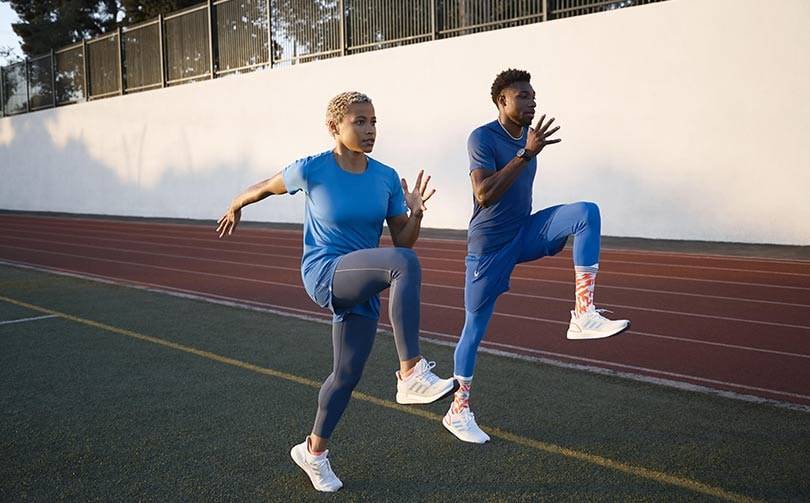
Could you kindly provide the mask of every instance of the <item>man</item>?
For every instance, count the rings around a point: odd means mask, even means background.
[[[462,441],[484,444],[490,437],[478,427],[469,406],[470,391],[478,347],[484,336],[498,296],[508,290],[510,275],[516,264],[554,255],[563,249],[569,236],[574,236],[573,257],[576,282],[574,307],[567,335],[572,340],[605,338],[617,334],[629,327],[629,320],[612,321],[602,316],[592,303],[600,251],[600,213],[595,203],[583,202],[553,206],[531,214],[533,184],[537,167],[537,157],[545,147],[562,141],[550,138],[560,127],[550,128],[555,118],[546,121],[543,114],[534,129],[529,128],[535,114],[536,103],[529,72],[510,69],[498,74],[491,88],[491,97],[499,112],[498,119],[474,130],[468,141],[474,208],[468,231],[468,254],[466,258],[465,305],[465,324],[455,351],[455,376],[460,386],[442,424]]]

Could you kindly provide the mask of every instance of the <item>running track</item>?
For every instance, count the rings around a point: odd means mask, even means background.
[[[617,337],[596,341],[567,341],[565,337],[573,295],[573,277],[570,251],[515,268],[510,291],[500,298],[484,345],[490,349],[690,384],[810,407],[810,261],[624,250],[603,250],[595,298],[598,306],[615,311],[612,316],[632,319],[632,329]],[[0,218],[0,260],[266,307],[300,315],[328,318],[308,297],[302,287],[299,266],[302,247],[300,231],[243,227],[228,239],[218,240],[212,226],[171,224],[147,222],[2,214]],[[423,335],[452,343],[463,325],[464,241],[421,238],[416,247],[423,266],[422,323]],[[452,362],[443,362],[445,374]]]

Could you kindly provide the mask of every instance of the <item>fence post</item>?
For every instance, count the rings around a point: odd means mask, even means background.
[[[430,0],[431,4],[431,10],[430,14],[431,18],[431,40],[435,40],[438,38],[437,21],[437,2],[440,0]]]
[[[3,74],[3,68],[4,67],[0,66],[0,116],[5,117],[5,82]]]
[[[542,21],[544,22],[549,20],[550,16],[548,11],[549,7],[549,1],[547,0],[543,0],[542,3]]]
[[[271,4],[272,0],[266,0],[267,16],[267,20],[268,26],[267,30],[268,40],[268,55],[269,65],[271,69],[273,66],[273,54],[274,50],[272,34],[272,6]]]
[[[87,54],[87,43],[84,38],[82,41],[82,55],[83,69],[85,101],[89,101],[91,96],[90,87],[90,83],[89,68]]]
[[[123,39],[122,37],[123,31],[120,25],[117,29],[117,54],[119,67],[118,71],[119,85],[119,95],[124,95],[124,73],[123,50]]]
[[[213,14],[213,0],[208,0],[207,4],[208,18],[209,51],[209,61],[210,77],[211,79],[215,78],[215,74],[214,61],[215,60],[214,51],[215,43],[214,45],[213,35],[214,31],[213,27],[214,23]]]
[[[26,87],[26,113],[30,112],[30,80],[29,63],[29,59],[25,58],[24,62]]]
[[[52,77],[51,81],[52,87],[52,107],[55,108],[57,104],[56,78],[56,70],[57,72],[56,63],[56,56],[53,47],[50,52],[51,56],[51,63]]]
[[[344,4],[344,0],[338,0],[338,7],[340,14],[339,32],[340,40],[340,55],[345,57],[346,53],[346,21]]]
[[[161,12],[158,16],[159,38],[160,62],[161,88],[165,88],[166,84],[166,79],[165,75],[166,71],[166,63],[164,46],[163,23],[164,25],[163,15]]]

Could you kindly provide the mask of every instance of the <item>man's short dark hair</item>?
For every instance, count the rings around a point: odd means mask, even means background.
[[[491,96],[493,103],[497,104],[497,98],[505,88],[517,82],[530,82],[531,76],[528,72],[516,69],[507,69],[497,75],[491,87]]]

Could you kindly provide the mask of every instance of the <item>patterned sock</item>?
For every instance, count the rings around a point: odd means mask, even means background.
[[[469,408],[469,400],[472,378],[466,378],[457,376],[455,377],[459,384],[459,388],[455,393],[453,402],[451,406],[451,412],[454,414],[458,414],[465,408]]]
[[[575,312],[578,317],[589,310],[593,307],[593,299],[596,277],[598,269],[598,264],[591,266],[575,266],[576,281],[575,294]]]

